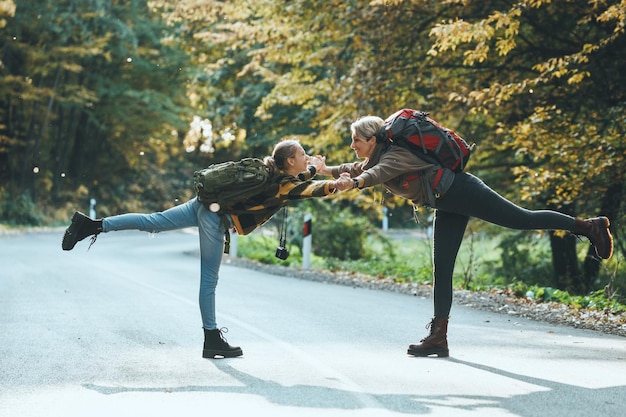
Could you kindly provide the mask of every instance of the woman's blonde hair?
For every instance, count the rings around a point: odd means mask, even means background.
[[[296,152],[302,147],[299,141],[294,139],[287,139],[276,144],[271,155],[264,158],[264,162],[275,174],[280,170],[286,170],[286,162],[288,158],[295,156]]]
[[[375,136],[382,126],[384,121],[381,117],[368,115],[361,117],[355,121],[351,125],[351,130],[352,136],[357,136],[362,138],[368,141]]]

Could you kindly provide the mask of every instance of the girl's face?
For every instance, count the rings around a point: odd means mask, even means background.
[[[291,175],[295,175],[306,170],[309,163],[310,157],[306,153],[302,147],[300,146],[296,151],[293,156],[288,158],[288,164],[289,168],[288,171]]]
[[[350,148],[354,150],[357,158],[369,158],[371,155],[376,144],[376,140],[373,140],[373,138],[366,139],[358,136],[356,133],[353,133]]]

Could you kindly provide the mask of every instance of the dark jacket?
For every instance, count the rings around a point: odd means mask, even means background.
[[[383,184],[393,194],[411,200],[414,205],[429,205],[433,202],[429,192],[434,173],[433,169],[434,165],[424,161],[407,149],[396,145],[378,144],[374,149],[370,158],[361,162],[347,163],[334,167],[332,173],[333,177],[338,178],[342,172],[349,172],[351,177],[362,177],[364,187],[370,187],[377,184]],[[451,183],[443,187],[447,190]]]

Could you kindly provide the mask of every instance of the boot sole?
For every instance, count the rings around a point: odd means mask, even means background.
[[[203,352],[202,357],[206,359],[215,359],[216,357],[229,358],[242,356],[243,354],[242,350],[240,349],[229,351],[216,350],[208,349],[204,349]]]
[[[599,253],[597,246],[593,246],[595,247],[596,254],[602,259],[610,259],[612,255],[613,249],[613,238],[610,232],[610,220],[606,217],[602,216],[599,218],[604,221],[606,229],[607,237],[608,242],[604,242],[608,248],[608,253]]]
[[[420,350],[408,349],[407,354],[417,357],[428,357],[432,356],[443,357],[449,357],[449,349],[440,349]]]

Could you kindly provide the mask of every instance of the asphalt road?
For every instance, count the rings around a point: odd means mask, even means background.
[[[224,264],[218,289],[218,322],[229,329],[227,340],[243,348],[244,357],[209,361],[201,358],[203,336],[197,302],[199,262],[195,255],[197,235],[189,232],[169,232],[153,236],[138,232],[115,232],[101,235],[89,252],[85,240],[69,253],[60,249],[61,232],[0,236],[0,417],[184,416],[408,416],[589,416],[619,417],[626,415],[626,338],[546,324],[454,305],[449,333],[451,358],[414,358],[406,355],[406,347],[426,334],[424,327],[431,315],[431,300],[401,294],[307,281],[247,270]]]

